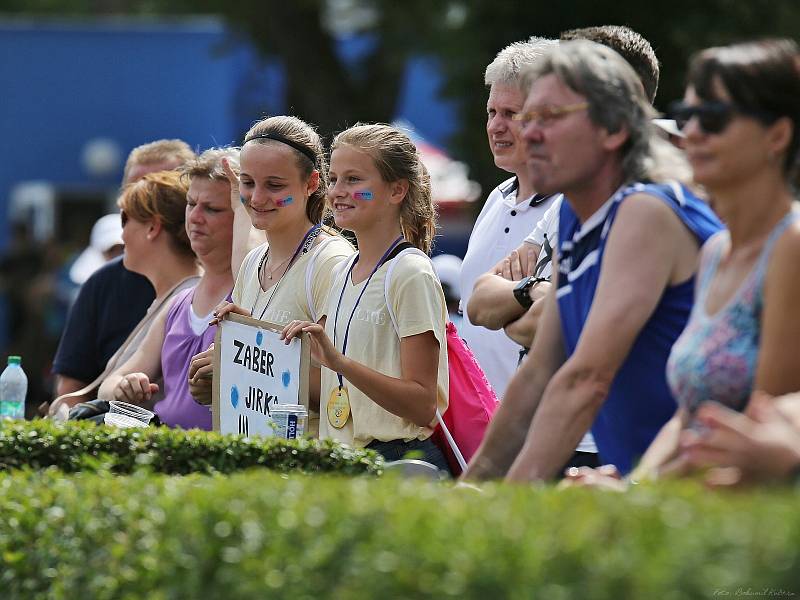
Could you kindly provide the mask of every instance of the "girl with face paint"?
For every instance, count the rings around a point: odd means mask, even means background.
[[[232,302],[220,305],[215,314],[216,321],[231,311],[282,326],[296,319],[318,322],[324,314],[323,304],[330,286],[330,276],[336,266],[353,253],[353,247],[333,230],[321,225],[326,212],[325,193],[327,182],[327,166],[320,137],[313,128],[298,118],[277,115],[258,122],[246,134],[240,156],[240,172],[238,176],[229,171],[232,188],[231,205],[236,213],[234,251],[243,255],[251,227],[263,231],[266,241],[248,253],[242,261],[232,295]],[[210,404],[213,347],[194,358],[189,372],[190,388],[198,401]],[[318,402],[319,368],[311,367],[309,431],[315,432],[315,406]]]
[[[445,336],[446,308],[443,291],[428,257],[435,229],[435,213],[431,197],[430,179],[415,146],[403,132],[387,125],[357,125],[337,135],[332,145],[329,198],[337,226],[354,232],[360,252],[335,273],[326,307],[327,320],[323,325],[297,319],[284,329],[283,335],[287,341],[303,332],[310,333],[312,358],[322,364],[320,437],[328,437],[360,447],[375,449],[388,460],[398,460],[410,451],[420,452],[425,460],[448,472],[444,456],[431,440],[437,407],[443,413],[448,402],[448,368]]]

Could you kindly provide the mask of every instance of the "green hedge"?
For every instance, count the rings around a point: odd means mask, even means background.
[[[278,475],[260,470],[224,477],[170,477],[139,472],[129,477],[85,473],[68,475],[54,470],[0,474],[0,594],[1,598],[106,599],[282,598],[299,599],[443,598],[650,599],[708,598],[800,594],[800,495],[782,489],[741,494],[710,493],[692,485],[651,488],[641,485],[626,495],[578,490],[560,492],[550,488],[488,486],[483,494],[439,484],[383,478],[347,478]]]
[[[222,435],[196,430],[187,430],[153,427],[138,429],[121,429],[84,422],[70,422],[60,425],[47,420],[24,421],[0,420],[0,471],[28,467],[36,469],[54,466],[66,472],[108,470],[124,475],[140,467],[167,474],[210,473],[227,473],[251,467],[263,467],[282,472],[334,472],[351,475],[360,474],[380,474],[382,467],[382,458],[372,451],[351,448],[334,442],[313,440],[248,439],[233,435]]]

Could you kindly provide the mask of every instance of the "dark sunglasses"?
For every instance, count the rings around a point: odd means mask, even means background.
[[[733,104],[720,101],[708,101],[693,106],[681,101],[677,101],[669,104],[668,113],[675,121],[679,129],[683,130],[690,119],[696,116],[702,130],[709,134],[721,134],[736,115],[747,115],[758,120],[767,125],[773,123],[778,117],[770,112],[750,109],[745,110]]]
[[[125,211],[126,210],[121,210],[120,213],[121,222],[121,226],[124,228],[128,222],[129,221],[129,217]]]
[[[724,131],[737,111],[733,104],[717,101],[710,101],[695,105],[690,105],[681,101],[676,101],[669,105],[668,113],[676,122],[678,129],[683,130],[690,119],[696,116],[700,126],[703,131],[710,134],[718,134]]]

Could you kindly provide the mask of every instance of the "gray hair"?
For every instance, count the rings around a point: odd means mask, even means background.
[[[161,163],[174,163],[175,167],[182,165],[196,158],[195,153],[185,141],[178,139],[162,139],[141,145],[131,150],[124,167],[123,182],[128,184],[129,173],[135,165],[155,165]]]
[[[544,55],[559,44],[558,40],[547,39],[534,36],[526,41],[514,42],[500,51],[495,58],[487,67],[485,71],[485,84],[490,87],[496,83],[510,85],[519,85],[522,75],[526,69],[533,65]]]
[[[180,168],[182,176],[189,180],[195,178],[205,178],[217,181],[223,181],[228,182],[228,178],[222,165],[222,159],[226,157],[231,168],[235,173],[238,173],[239,167],[239,162],[240,148],[231,146],[218,148],[211,148],[205,151],[194,159],[188,162]]]
[[[572,90],[585,97],[589,104],[588,114],[592,122],[612,133],[626,129],[630,137],[622,148],[622,167],[626,182],[641,181],[662,182],[668,180],[691,182],[691,170],[681,152],[661,137],[652,121],[657,114],[646,97],[638,76],[629,63],[613,50],[603,45],[585,40],[562,42],[562,44],[526,70],[522,78],[522,86],[525,91],[539,78],[552,74]]]

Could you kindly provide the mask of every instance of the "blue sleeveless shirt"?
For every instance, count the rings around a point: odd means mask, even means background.
[[[650,444],[662,426],[673,416],[677,407],[667,384],[665,367],[672,346],[686,325],[693,304],[694,282],[693,278],[665,289],[652,315],[643,327],[613,381],[608,396],[600,410],[592,428],[599,454],[604,462],[614,464],[623,474],[629,472]],[[559,218],[559,272],[557,297],[563,336],[568,357],[574,353],[593,301],[600,274],[607,240],[622,201],[631,194],[645,193],[665,202],[695,236],[700,246],[723,226],[708,206],[679,183],[653,184],[636,183],[621,188],[597,211],[582,224],[567,200],[562,202]]]

